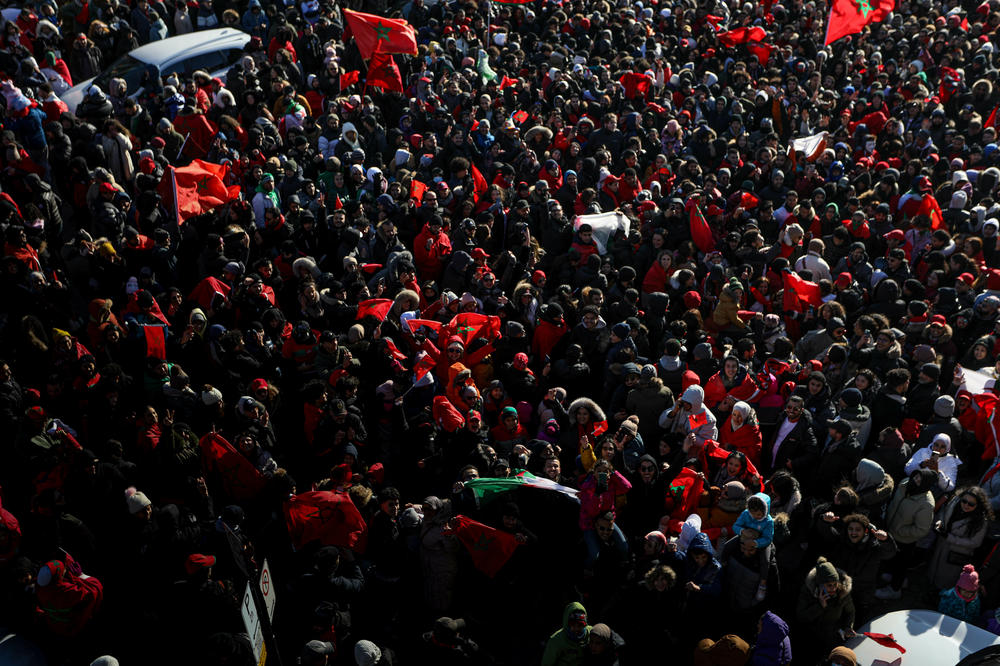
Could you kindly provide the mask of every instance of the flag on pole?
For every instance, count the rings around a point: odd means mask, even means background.
[[[375,15],[358,12],[344,8],[343,13],[349,29],[364,59],[369,60],[375,52],[394,54],[417,54],[416,32],[408,22],[402,19],[390,19]],[[344,34],[344,41],[348,41],[348,35]]]
[[[159,192],[163,200],[173,200],[179,225],[190,218],[211,210],[239,197],[241,189],[239,185],[226,186],[224,181],[229,171],[228,165],[216,164],[197,159],[187,166],[175,168],[171,167],[171,179],[161,179]]]
[[[444,531],[455,535],[467,549],[476,568],[491,578],[495,577],[511,557],[519,544],[514,535],[499,530],[461,515],[457,515]]]
[[[894,8],[895,0],[832,0],[830,12],[827,23],[827,30],[824,45],[827,45],[841,38],[861,32],[864,27],[869,24],[883,21]]]

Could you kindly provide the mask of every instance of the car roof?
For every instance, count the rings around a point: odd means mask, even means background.
[[[155,65],[169,64],[177,60],[226,48],[242,49],[251,38],[247,33],[231,28],[216,29],[194,32],[149,43],[132,50],[128,55],[142,62]]]
[[[1000,644],[1000,637],[975,626],[937,612],[928,610],[902,610],[889,613],[876,618],[858,630],[859,637],[847,641],[846,645],[855,651],[859,664],[872,664],[877,658],[890,664],[902,654],[896,650],[859,635],[863,632],[892,634],[895,640],[907,650],[902,662],[906,666],[953,666],[965,657],[991,645]]]

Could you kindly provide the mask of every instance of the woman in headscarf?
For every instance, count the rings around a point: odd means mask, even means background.
[[[743,401],[739,401],[734,404],[732,412],[719,431],[719,444],[727,450],[740,452],[755,465],[759,465],[762,442],[762,438],[756,413],[748,403]]]
[[[937,474],[937,486],[932,490],[936,497],[953,490],[956,485],[959,460],[951,451],[951,438],[946,434],[942,433],[935,436],[929,445],[916,451],[906,464],[905,469],[906,474],[911,475],[916,469],[928,469]]]

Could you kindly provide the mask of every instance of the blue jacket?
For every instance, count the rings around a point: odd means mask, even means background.
[[[770,509],[770,497],[764,493],[758,493],[752,496],[762,499],[765,504],[766,510],[763,520],[756,520],[751,515],[749,509],[745,509],[741,514],[733,526],[733,532],[738,535],[744,528],[751,528],[760,532],[760,537],[755,540],[759,548],[765,548],[773,542],[774,524],[773,518],[769,515]]]

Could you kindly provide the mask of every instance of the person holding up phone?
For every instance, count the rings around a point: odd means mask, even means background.
[[[959,460],[951,451],[951,439],[949,435],[942,433],[936,435],[929,445],[915,452],[905,466],[905,473],[910,474],[917,469],[927,469],[937,474],[938,483],[934,491],[936,497],[955,489],[956,485]]]

